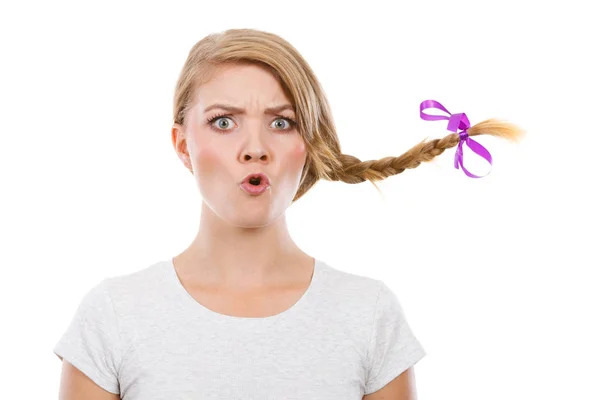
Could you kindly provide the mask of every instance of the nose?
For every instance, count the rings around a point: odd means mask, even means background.
[[[247,135],[248,139],[245,145],[246,147],[241,153],[241,161],[244,162],[255,161],[265,162],[269,161],[268,151],[265,145],[261,126],[251,128]]]
[[[262,147],[259,147],[254,150],[247,150],[242,153],[242,161],[247,162],[253,160],[257,160],[265,162],[268,158],[266,150]]]

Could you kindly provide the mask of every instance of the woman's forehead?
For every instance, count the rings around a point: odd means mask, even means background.
[[[262,110],[266,108],[282,106],[286,104],[292,107],[290,111],[294,111],[293,103],[286,95],[278,80],[269,72],[265,70],[234,68],[216,73],[211,79],[197,87],[196,94],[196,100],[199,107],[204,109],[216,104],[222,104],[247,110]]]

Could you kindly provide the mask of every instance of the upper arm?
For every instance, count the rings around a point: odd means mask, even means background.
[[[414,367],[411,366],[398,376],[391,381],[385,386],[379,390],[363,397],[363,400],[417,400],[416,385],[415,380]]]
[[[120,332],[118,328],[117,314],[107,287],[109,280],[104,280],[87,292],[81,301],[67,329],[55,346],[53,351],[62,362],[61,392],[66,394],[60,396],[60,400],[107,399],[117,399],[120,391],[119,372],[122,356],[120,338]],[[88,393],[94,394],[92,398]]]
[[[63,362],[59,392],[59,400],[79,400],[83,399],[90,400],[120,400],[120,395],[109,392],[100,387],[84,374],[66,360],[64,360],[59,356]]]

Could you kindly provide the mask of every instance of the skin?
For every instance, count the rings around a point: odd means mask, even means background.
[[[306,280],[312,273],[314,258],[303,252],[293,241],[287,227],[285,212],[297,191],[307,154],[304,140],[295,125],[273,114],[264,114],[265,108],[294,103],[286,96],[278,81],[264,68],[254,65],[233,64],[221,66],[212,79],[198,87],[193,107],[188,111],[186,127],[175,123],[172,128],[172,141],[175,151],[185,167],[191,170],[202,198],[200,223],[196,236],[188,247],[174,258],[174,264],[180,276],[197,285],[222,289],[237,293],[257,292],[266,288],[287,285]],[[271,187],[260,196],[252,196],[240,189],[239,184],[248,174],[261,171],[269,176]],[[246,113],[233,115],[228,111],[221,109],[205,110],[214,103],[227,104],[244,109]],[[281,117],[297,119],[293,109],[277,112]],[[205,120],[220,114],[229,114],[208,124]]]
[[[172,142],[178,156],[186,168],[192,171],[203,200],[198,232],[189,247],[173,259],[179,277],[187,281],[189,287],[202,287],[226,297],[235,298],[233,309],[260,308],[262,301],[251,303],[258,292],[268,303],[286,303],[271,310],[266,314],[271,315],[288,308],[302,295],[311,278],[314,258],[303,252],[292,240],[286,223],[285,212],[298,189],[302,170],[307,158],[305,143],[295,126],[277,116],[264,113],[265,108],[291,103],[278,82],[267,70],[255,65],[230,64],[222,67],[211,80],[198,87],[194,104],[187,116],[187,127],[175,123],[172,128]],[[414,369],[410,367],[380,390],[362,398],[366,400],[417,400]],[[238,185],[247,174],[261,171],[270,176],[271,188],[261,195],[254,197],[241,190]],[[244,114],[229,115],[212,122],[213,127],[224,134],[214,131],[206,119],[231,112],[216,108],[207,112],[206,108],[215,103],[224,103],[244,109]],[[279,300],[275,288],[298,287],[291,299]],[[296,119],[295,113],[290,109],[279,112],[282,117]],[[224,301],[220,297],[214,304]]]
[[[285,213],[297,190],[307,155],[304,141],[295,127],[273,115],[264,115],[264,108],[290,103],[274,76],[259,66],[230,65],[220,69],[213,79],[199,87],[195,104],[189,112],[187,128],[174,124],[172,130],[172,141],[177,154],[185,166],[192,171],[203,199],[201,217],[198,233],[189,247],[173,259],[178,275],[191,287],[209,288],[209,292],[217,293],[216,301],[209,296],[203,299],[220,308],[224,298],[233,299],[229,307],[235,315],[241,310],[255,309],[260,314],[272,315],[290,307],[301,296],[311,279],[314,258],[303,252],[292,240],[287,229]],[[118,400],[120,396],[105,391],[67,361],[63,361],[59,399]],[[362,398],[366,400],[417,400],[412,366],[380,390]],[[241,190],[238,185],[247,174],[260,171],[266,173],[271,180],[271,188],[260,196],[253,197]],[[217,115],[221,110],[204,111],[206,107],[217,102],[230,104],[246,109],[246,114],[214,121],[213,125],[224,130],[222,135],[211,129],[204,119]],[[293,110],[281,111],[281,116],[296,119]],[[280,295],[282,287],[293,288]]]

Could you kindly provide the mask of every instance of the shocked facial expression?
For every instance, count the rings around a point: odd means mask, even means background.
[[[268,225],[284,213],[296,194],[307,157],[305,142],[297,128],[294,106],[275,77],[266,69],[258,65],[230,64],[220,67],[210,80],[197,88],[195,102],[186,116],[187,122],[185,131],[178,123],[173,126],[172,137],[177,153],[186,166],[193,171],[196,183],[204,201],[216,215],[234,225],[241,227],[260,227]],[[242,183],[249,174],[265,174],[269,182],[260,194],[253,193],[252,188],[259,181],[252,180],[246,192]]]

